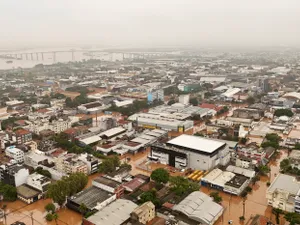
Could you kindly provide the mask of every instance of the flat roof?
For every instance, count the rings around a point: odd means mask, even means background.
[[[30,198],[35,197],[37,195],[41,193],[41,192],[34,189],[25,184],[22,185],[17,187],[17,194],[23,196],[21,197]]]
[[[208,153],[212,153],[218,149],[225,145],[225,143],[220,141],[217,141],[201,137],[197,136],[183,134],[167,142],[167,144],[174,145],[178,147],[182,147],[196,150]]]
[[[121,183],[114,180],[110,179],[106,177],[100,176],[102,177],[98,177],[93,180],[95,182],[97,182],[108,186],[114,188],[118,187]]]
[[[101,209],[102,210],[95,213],[95,214],[87,218],[86,220],[96,225],[102,225],[106,224],[113,225],[119,225],[123,223],[130,218],[130,214],[132,213],[134,209],[138,207],[139,206],[131,201],[123,199],[117,199],[117,200],[113,202],[107,206]]]
[[[237,174],[245,176],[251,178],[255,176],[255,171],[239,167],[233,166],[234,165],[230,165],[226,168],[226,172],[227,171]]]
[[[112,194],[104,190],[94,186],[92,186],[70,197],[69,199],[73,202],[79,205],[84,204],[88,207],[86,208],[92,209],[97,206],[97,203],[101,203],[106,200],[112,196]]]
[[[278,174],[278,175],[273,182],[272,182],[267,191],[269,192],[273,192],[277,189],[283,190],[289,192],[290,194],[297,195],[297,194],[300,189],[300,184],[296,179],[295,177],[283,174]]]
[[[104,135],[108,137],[110,137],[118,134],[122,132],[125,132],[126,130],[125,128],[121,127],[114,127],[116,128],[112,128],[103,132],[99,134],[100,137]]]

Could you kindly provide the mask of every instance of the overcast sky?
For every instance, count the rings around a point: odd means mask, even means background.
[[[84,45],[96,45],[104,47],[159,47],[182,46],[194,47],[217,46],[276,46],[281,45],[300,46],[300,0],[0,0],[0,48],[45,46]]]

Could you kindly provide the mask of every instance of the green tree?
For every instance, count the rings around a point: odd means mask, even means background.
[[[37,167],[35,170],[35,172],[51,179],[52,177],[51,173],[47,170],[45,170],[41,167]]]
[[[241,144],[245,145],[247,142],[247,138],[241,138],[240,141]]]
[[[294,148],[297,150],[300,150],[300,143],[296,143]]]
[[[54,204],[53,203],[49,203],[45,206],[45,210],[48,212],[54,213],[56,209]]]
[[[191,98],[189,102],[191,105],[195,106],[199,105],[199,103],[197,99],[198,98]]]
[[[290,161],[289,159],[283,159],[280,163],[280,167],[281,171],[285,173],[286,172],[287,172],[290,166],[291,166]]]
[[[155,181],[155,182],[159,184],[163,183],[167,183],[169,180],[169,172],[166,170],[162,168],[159,168],[155,170],[151,173],[151,179]]]
[[[286,213],[284,217],[289,223],[290,221],[290,225],[293,225],[300,224],[300,214],[296,213]]]
[[[156,196],[156,190],[154,189],[150,190],[152,191],[147,191],[142,193],[140,196],[140,202],[142,203],[150,201],[157,207],[159,207],[161,205],[160,201]]]
[[[119,156],[111,156],[113,157],[108,157],[102,161],[102,162],[99,166],[99,172],[102,173],[108,173],[116,171],[116,168],[120,166],[120,161],[118,157]]]
[[[1,182],[0,185],[0,193],[2,194],[5,201],[15,201],[17,198],[17,191],[16,187],[15,187],[11,185],[5,184]]]
[[[52,213],[48,213],[45,217],[46,220],[48,221],[52,221],[53,220],[53,216]]]
[[[170,99],[167,104],[170,105],[174,104],[175,103],[177,102],[173,99]]]
[[[258,168],[258,170],[261,175],[265,175],[270,172],[270,168],[268,166],[264,165],[260,165]]]
[[[245,191],[249,193],[252,192],[252,188],[248,186],[245,188]]]
[[[210,197],[212,197],[214,201],[214,202],[218,203],[222,202],[223,199],[222,198],[219,194],[219,192],[211,192],[210,195]]]
[[[72,99],[69,97],[67,97],[65,101],[66,106],[70,108],[72,108],[74,106],[73,103]]]
[[[272,210],[272,214],[274,214],[276,218],[276,223],[279,224],[280,222],[280,215],[285,213],[283,211],[283,210],[277,208],[273,208]]]
[[[53,213],[52,215],[52,219],[56,220],[55,221],[55,224],[58,225],[57,221],[59,217],[57,213]]]
[[[81,204],[80,205],[79,209],[83,216],[88,210],[87,206],[83,203]]]
[[[274,116],[278,117],[282,116],[286,116],[291,117],[295,114],[289,109],[288,108],[284,109],[276,109],[274,113]]]
[[[255,102],[255,98],[250,96],[251,97],[248,97],[246,101],[247,101],[248,104],[254,104]]]
[[[257,175],[252,178],[252,182],[255,186],[256,182],[260,180],[260,177]]]
[[[172,191],[174,191],[176,195],[181,196],[185,194],[185,193],[189,193],[195,191],[199,191],[200,187],[198,183],[196,183],[192,182],[185,178],[180,176],[173,176],[175,177],[170,177],[169,182],[170,180],[170,186]]]

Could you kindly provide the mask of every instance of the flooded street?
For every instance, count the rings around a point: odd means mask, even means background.
[[[268,206],[266,197],[267,183],[269,180],[269,176],[263,176],[256,184],[252,186],[253,191],[248,195],[245,201],[245,219],[244,224],[246,224],[249,219],[257,214],[263,215],[271,219],[271,221],[275,223],[275,217],[272,213],[272,207]],[[222,217],[216,224],[219,225],[228,224],[228,220],[233,220],[233,224],[243,224],[239,221],[239,217],[243,215],[243,199],[238,196],[234,196],[226,193],[220,192],[220,197],[221,195],[223,200],[222,203],[225,209],[224,213]],[[271,173],[271,180],[274,180],[275,176],[279,174],[279,167],[281,160],[287,157],[287,151],[281,151],[276,160],[270,162]],[[201,191],[202,191],[208,194],[217,190],[209,189],[206,187],[201,187]],[[284,225],[284,221],[282,218],[280,225]]]
[[[271,170],[270,177],[266,176],[262,177],[256,184],[252,186],[253,190],[247,197],[245,203],[245,220],[244,224],[246,224],[249,219],[257,214],[263,215],[269,218],[275,223],[275,217],[272,213],[272,208],[268,206],[266,197],[267,183],[270,179],[273,180],[279,172],[280,161],[287,157],[287,151],[281,151],[276,160],[269,163]],[[51,199],[44,199],[46,200],[41,200],[32,204],[28,205],[19,200],[15,202],[11,202],[3,203],[7,205],[6,209],[7,217],[7,224],[10,224],[16,221],[20,221],[26,224],[31,224],[31,212],[35,224],[40,224],[55,225],[55,221],[47,222],[44,218],[46,214],[44,207],[51,202]],[[225,209],[224,214],[216,224],[219,225],[227,224],[229,220],[233,220],[233,224],[240,224],[239,217],[243,215],[243,199],[240,197],[231,195],[226,193],[219,192],[223,199],[222,204]],[[62,225],[64,224],[73,225],[80,225],[83,217],[78,213],[66,208],[64,208],[58,211],[59,219],[56,224]],[[136,167],[143,162],[147,157],[149,150],[148,148],[146,151],[138,153],[135,155],[126,154],[122,159],[130,158],[128,163],[132,165],[132,174],[134,175],[140,173],[147,175],[150,175],[150,171],[142,170]],[[100,175],[98,174],[90,175],[87,187],[91,186],[93,179]],[[216,190],[210,189],[206,187],[201,187],[201,191],[202,191],[208,194]],[[149,169],[154,169],[162,166],[156,164],[151,164]],[[282,218],[280,225],[284,225],[284,221]]]

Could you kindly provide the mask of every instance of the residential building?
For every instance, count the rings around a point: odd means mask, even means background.
[[[186,95],[180,95],[179,98],[179,103],[186,105],[190,104],[189,103],[190,96],[188,94]]]
[[[28,126],[28,130],[38,135],[39,135],[40,132],[44,130],[50,130],[56,132],[54,133],[59,133],[64,131],[67,129],[71,128],[72,124],[72,121],[69,119],[66,120],[62,119],[54,120],[51,122],[50,122],[47,120],[38,120],[40,119],[33,121],[32,120]]]
[[[88,174],[93,174],[97,172],[98,172],[98,168],[101,163],[101,161],[97,158],[92,155],[90,155],[87,153],[79,155],[79,160],[83,161],[87,166]]]
[[[123,187],[121,182],[114,180],[106,176],[102,176],[98,177],[92,181],[92,185],[96,187],[101,188],[101,189],[109,192],[110,193],[116,194],[116,198],[120,198],[124,193],[124,187]]]
[[[274,208],[278,208],[284,210],[282,211],[290,212],[294,212],[295,210],[295,199],[300,189],[300,184],[296,179],[295,177],[283,174],[278,174],[267,190],[266,197],[268,201],[268,204],[272,206]]]
[[[61,172],[68,174],[79,172],[86,174],[88,174],[88,166],[84,162],[80,160],[76,154],[75,154],[69,153],[71,154],[62,155],[58,157],[55,161],[56,161],[56,169]]]
[[[151,146],[151,153],[150,157],[154,160],[159,162],[165,164],[178,168],[188,168],[200,170],[209,170],[213,168],[218,165],[226,165],[230,160],[230,146],[221,140],[214,140],[206,138],[195,136],[183,134],[163,144],[156,143]]]
[[[34,174],[30,174],[27,178],[26,184],[31,187],[41,192],[41,193],[45,193],[48,189],[49,184],[51,184],[51,180],[49,178],[37,173],[32,173]]]
[[[83,225],[100,225],[107,224],[122,225],[130,221],[131,215],[131,214],[138,205],[137,205],[131,201],[123,199],[117,199],[117,200],[106,206],[106,207],[102,208],[102,210],[97,212],[91,216],[83,219]]]
[[[23,129],[20,129],[16,130],[12,136],[13,136],[13,140],[17,141],[16,142],[16,144],[24,144],[24,143],[32,141],[32,133],[30,131]]]
[[[16,161],[14,162],[20,163],[24,162],[24,153],[23,151],[19,149],[14,146],[10,146],[5,149],[5,152],[6,156],[7,156],[12,159]]]
[[[163,89],[160,89],[156,90],[149,90],[147,93],[147,99],[148,103],[151,103],[155,101],[164,101],[164,91]]]
[[[264,112],[263,110],[247,108],[238,108],[233,111],[233,113],[232,117],[242,118],[247,119],[259,120],[264,117]]]
[[[18,198],[28,204],[30,204],[39,200],[43,197],[43,193],[39,191],[34,188],[31,187],[26,184],[23,184],[17,187],[17,198]]]
[[[141,206],[140,206],[134,209],[132,213],[131,214],[131,219],[145,225],[153,219],[155,218],[155,206],[151,201],[143,203]]]
[[[16,164],[5,164],[0,166],[0,179],[3,183],[11,185],[16,187],[26,183],[27,179],[27,178],[29,175],[29,170],[22,165]]]

